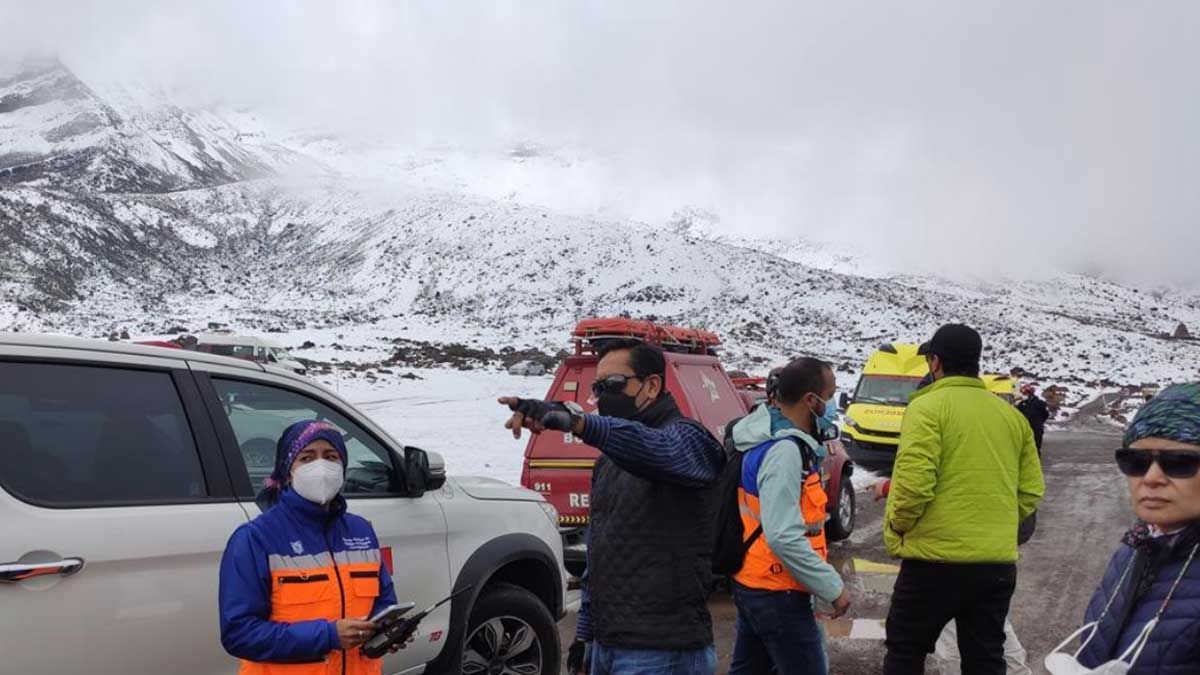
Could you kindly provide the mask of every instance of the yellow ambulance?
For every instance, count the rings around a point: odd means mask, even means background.
[[[898,446],[902,419],[910,396],[917,389],[922,378],[929,374],[925,357],[917,354],[918,345],[907,343],[885,343],[875,350],[868,359],[853,395],[842,394],[840,405],[844,411],[842,420],[842,439],[852,460],[870,466],[891,466]]]
[[[925,357],[917,354],[918,345],[906,343],[888,343],[882,345],[869,357],[853,395],[842,394],[840,405],[844,412],[842,419],[842,439],[851,458],[857,463],[872,467],[889,467],[894,460],[899,441],[902,420],[910,396],[929,372]],[[989,373],[980,376],[988,390],[1012,404],[1015,400],[1017,380],[1009,375]]]

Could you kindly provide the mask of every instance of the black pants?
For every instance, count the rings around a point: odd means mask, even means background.
[[[1006,671],[1003,648],[1005,639],[1004,624],[1016,583],[1016,566],[1012,564],[954,564],[904,560],[896,582],[886,626],[886,655],[884,665],[884,675],[919,675],[923,673],[926,655],[933,652],[938,636],[949,621],[956,620],[963,675],[1004,675]]]

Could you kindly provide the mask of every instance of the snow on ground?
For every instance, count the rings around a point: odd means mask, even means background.
[[[328,376],[318,378],[319,382],[347,399],[379,424],[399,442],[442,454],[450,476],[478,475],[518,485],[528,436],[515,441],[503,425],[511,413],[495,401],[502,396],[541,398],[548,393],[554,376],[530,377],[514,376],[502,371],[435,369],[402,369],[423,379],[411,380],[397,376],[372,383],[360,377]],[[852,481],[857,491],[867,490],[882,478],[875,473],[857,466]]]
[[[856,492],[862,492],[871,488],[877,483],[885,478],[875,472],[865,469],[860,466],[855,466],[853,475],[851,476],[851,480]]]
[[[519,484],[527,435],[518,441],[502,426],[510,414],[507,408],[498,404],[497,398],[508,395],[530,398],[543,398],[553,382],[552,376],[536,377],[513,376],[501,371],[461,371],[446,369],[409,369],[422,380],[409,380],[398,377],[372,384],[360,378],[323,377],[319,381],[348,400],[378,423],[399,442],[441,454],[445,458],[448,474],[452,476],[476,475],[499,479],[515,485]]]

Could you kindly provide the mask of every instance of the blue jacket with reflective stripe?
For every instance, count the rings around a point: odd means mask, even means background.
[[[366,519],[347,513],[345,500],[339,496],[327,510],[286,489],[276,505],[253,520],[237,528],[229,540],[221,562],[219,585],[219,614],[222,646],[232,655],[249,661],[266,662],[308,661],[319,658],[340,646],[334,622],[324,619],[287,623],[271,621],[271,572],[289,569],[302,570],[373,561],[380,562],[379,544],[372,526]],[[379,595],[370,614],[397,602],[393,582],[385,567],[379,564]]]

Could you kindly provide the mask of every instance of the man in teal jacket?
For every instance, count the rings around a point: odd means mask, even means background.
[[[1004,674],[1004,623],[1016,582],[1018,523],[1035,510],[1045,490],[1032,430],[1022,415],[1004,401],[990,393],[978,377],[983,342],[977,332],[965,325],[951,324],[941,327],[919,352],[927,358],[935,382],[914,394],[905,413],[885,516],[884,537],[889,553],[903,559],[888,614],[885,675],[923,673],[926,655],[932,652],[938,635],[949,621],[956,620],[964,673]]]

